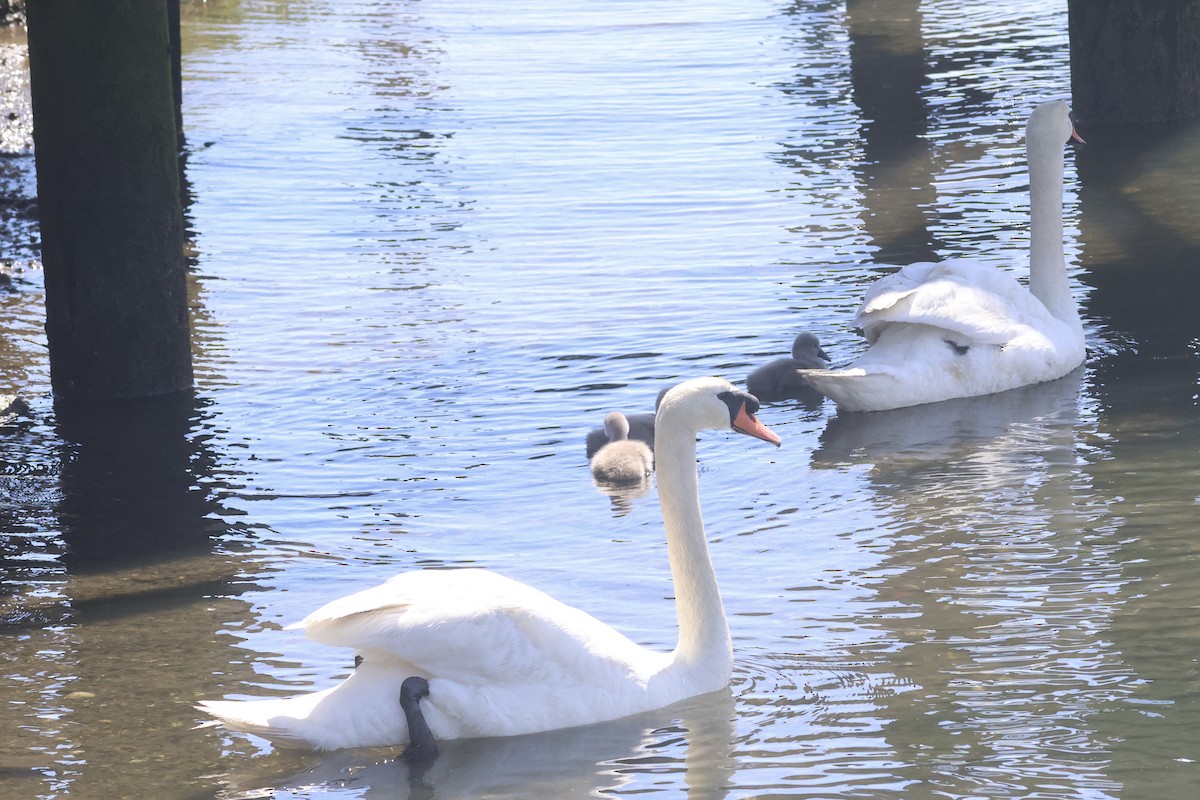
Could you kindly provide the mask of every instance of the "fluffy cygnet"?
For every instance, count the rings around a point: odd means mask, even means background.
[[[625,415],[629,427],[628,438],[644,442],[653,451],[654,445],[655,413],[636,413]],[[590,460],[609,440],[609,436],[604,427],[599,427],[591,430],[586,436],[586,455]],[[656,411],[664,395],[670,387],[666,387],[658,393],[655,405]]]
[[[643,441],[629,438],[630,425],[625,415],[614,410],[605,417],[604,426],[608,442],[591,458],[591,473],[597,481],[612,484],[636,484],[642,482],[653,471],[653,454],[649,446]]]

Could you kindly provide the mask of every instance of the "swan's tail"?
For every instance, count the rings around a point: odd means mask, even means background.
[[[797,374],[804,378],[811,386],[834,401],[840,410],[851,411],[875,411],[911,405],[913,402],[896,391],[901,387],[895,376],[885,372],[869,372],[862,368],[842,369],[811,369],[797,370]]]
[[[215,719],[201,726],[220,724],[230,730],[252,734],[271,741],[276,744],[289,747],[313,748],[317,746],[298,730],[299,719],[294,716],[295,711],[288,707],[289,702],[298,698],[281,698],[283,699],[201,701],[194,707]]]
[[[242,700],[201,701],[196,707],[216,719],[228,729],[255,735],[285,747],[330,750],[354,747],[391,746],[408,741],[407,723],[399,701],[402,682],[411,672],[396,672],[386,662],[372,669],[373,662],[369,659],[342,683],[323,690],[289,697]]]

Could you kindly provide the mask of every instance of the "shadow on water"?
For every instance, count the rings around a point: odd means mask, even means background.
[[[936,192],[933,183],[934,164],[928,136],[929,114],[921,89],[927,81],[927,64],[919,0],[848,0],[846,7],[852,97],[862,114],[863,159],[857,170],[863,193],[862,224],[877,249],[872,256],[875,263],[901,265],[921,261],[936,261],[941,244],[931,232],[929,215],[935,212]]]
[[[1195,225],[1200,213],[1200,123],[1114,128],[1088,127],[1085,119],[1079,124],[1087,133],[1088,145],[1076,153],[1080,182],[1080,220],[1086,281],[1094,288],[1087,301],[1088,315],[1101,325],[1109,348],[1096,358],[1097,384],[1112,403],[1123,404],[1126,389],[1135,393],[1128,399],[1141,408],[1163,404],[1192,404],[1200,365],[1200,316],[1196,312],[1196,298],[1200,296],[1200,229]],[[1155,393],[1140,391],[1148,377],[1157,383]]]
[[[20,705],[29,723],[5,734],[29,746],[20,769],[84,798],[157,794],[177,796],[178,776],[164,766],[198,757],[193,701],[220,693],[223,680],[250,679],[251,670],[230,657],[230,638],[219,633],[232,620],[251,620],[247,605],[235,598],[247,585],[237,580],[244,567],[211,484],[214,457],[204,444],[204,404],[189,395],[91,407],[59,405],[54,412],[60,462],[53,518],[57,518],[56,556],[21,594],[6,597],[3,619],[9,659],[18,664],[40,663],[41,668],[30,675]],[[217,770],[221,756],[215,739],[203,757]],[[152,744],[143,736],[153,730]]]
[[[62,497],[57,510],[66,547],[62,562],[75,574],[98,572],[110,566],[152,562],[211,552],[213,537],[224,532],[209,516],[214,509],[208,491],[196,480],[211,473],[213,457],[191,435],[200,408],[191,396],[181,395],[92,406],[61,404],[56,408],[57,431],[63,443]]]
[[[1188,745],[1155,741],[1155,729],[1194,730],[1200,723],[1200,707],[1189,679],[1182,679],[1172,665],[1195,661],[1191,610],[1200,605],[1200,592],[1194,580],[1200,556],[1196,533],[1196,486],[1200,484],[1200,425],[1196,413],[1200,365],[1200,319],[1195,310],[1200,292],[1200,190],[1200,122],[1111,128],[1090,126],[1086,119],[1079,121],[1089,145],[1078,152],[1085,280],[1094,287],[1087,301],[1088,314],[1100,327],[1105,347],[1089,360],[1095,365],[1092,392],[1098,400],[1104,441],[1086,466],[1097,494],[1114,498],[1113,509],[1122,525],[1121,557],[1126,577],[1138,587],[1113,621],[1110,636],[1138,677],[1137,704],[1098,719],[1098,729],[1114,742],[1112,774],[1127,784],[1165,798],[1194,792],[1196,750]]]

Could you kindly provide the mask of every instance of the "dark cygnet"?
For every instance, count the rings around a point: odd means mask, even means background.
[[[810,332],[802,332],[795,337],[790,358],[775,359],[757,368],[750,373],[746,381],[747,390],[761,401],[772,401],[805,397],[815,391],[805,379],[796,373],[797,369],[825,369],[829,358],[821,347],[818,338]]]

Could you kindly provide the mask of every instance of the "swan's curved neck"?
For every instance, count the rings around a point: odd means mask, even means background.
[[[1030,183],[1031,230],[1030,235],[1030,291],[1057,319],[1076,323],[1079,319],[1076,304],[1072,297],[1066,270],[1063,240],[1064,145],[1044,135],[1028,139],[1028,160]]]
[[[702,681],[710,678],[724,685],[732,667],[732,643],[704,531],[698,492],[695,434],[661,415],[656,427],[656,474],[673,579],[679,625],[679,642],[675,654],[676,663]]]

